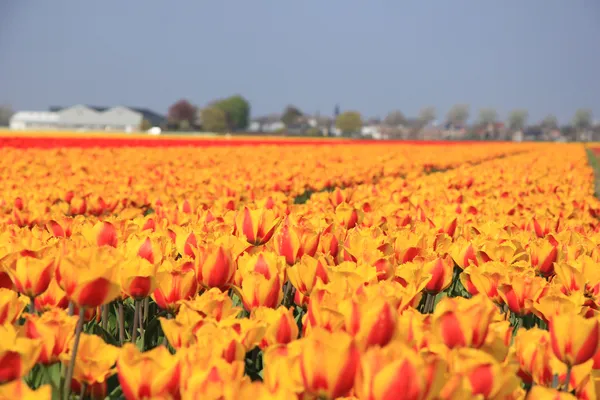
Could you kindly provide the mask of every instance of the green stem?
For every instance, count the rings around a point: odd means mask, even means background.
[[[125,340],[124,316],[124,308],[123,303],[122,301],[118,301],[118,317],[119,333],[119,337],[120,345],[122,346]]]
[[[63,391],[65,400],[69,399],[71,385],[76,359],[79,344],[81,335],[83,329],[84,317],[84,308],[85,307],[81,306],[79,312],[79,319],[76,327],[75,336],[71,357],[68,368],[66,374]]]
[[[29,311],[30,313],[35,315],[36,314],[35,301],[34,297],[30,297],[30,309]]]
[[[102,306],[102,327],[105,331],[108,330],[108,324],[109,316],[110,304],[106,304]]]
[[[136,339],[137,339],[138,330],[139,316],[140,308],[140,304],[136,299],[135,303],[133,321],[133,328],[131,338],[131,343],[135,344]]]
[[[569,364],[569,366],[567,366],[567,371],[565,381],[566,379],[565,385],[563,389],[564,392],[569,392],[569,387],[571,376],[572,368]]]

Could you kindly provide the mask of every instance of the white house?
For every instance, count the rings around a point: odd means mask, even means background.
[[[68,108],[54,107],[48,112],[34,112],[24,111],[15,113],[10,121],[10,127],[17,130],[28,129],[56,129],[79,130],[102,130],[131,132],[139,130],[143,121],[147,120],[151,126],[158,126],[164,121],[164,117],[145,109],[121,106],[111,107],[95,107],[83,105],[76,105]]]

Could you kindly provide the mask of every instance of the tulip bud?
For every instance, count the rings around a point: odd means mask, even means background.
[[[233,282],[236,267],[231,250],[221,245],[210,244],[198,248],[195,263],[195,268],[198,284],[206,288],[218,288],[225,291]]]
[[[600,344],[600,324],[597,318],[586,319],[578,314],[572,313],[554,315],[550,320],[549,327],[552,349],[556,357],[570,367],[584,363],[593,357],[598,351]]]
[[[235,216],[235,225],[237,234],[245,239],[249,243],[256,246],[262,245],[266,243],[270,240],[281,220],[272,210],[264,209],[251,210],[247,207],[245,207]]]
[[[288,309],[282,306],[276,309],[272,309],[264,307],[260,307],[254,310],[252,314],[252,318],[266,323],[267,327],[263,338],[260,344],[261,349],[278,344],[286,344],[298,338],[299,330],[294,317],[292,308]]]

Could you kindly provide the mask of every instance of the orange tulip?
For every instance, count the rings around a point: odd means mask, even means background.
[[[319,281],[325,284],[329,282],[327,261],[323,256],[316,258],[306,255],[304,255],[300,260],[300,262],[288,268],[287,272],[289,280],[294,287],[301,293],[306,296],[310,296],[313,289],[317,283]]]
[[[0,325],[0,336],[2,339],[0,342],[0,385],[9,382],[19,379],[27,375],[36,363],[38,359],[41,349],[39,340],[19,337],[15,328],[11,325]]]
[[[302,339],[302,351],[299,357],[299,363],[303,384],[307,392],[316,396],[325,396],[329,398],[337,398],[347,395],[354,385],[355,375],[359,365],[360,355],[355,343],[348,334],[341,332],[330,333],[320,329],[314,329],[307,338]]]
[[[264,244],[270,240],[281,220],[272,210],[264,209],[251,210],[247,207],[245,207],[235,216],[235,224],[236,230],[239,236],[244,238],[249,243],[256,246]]]
[[[276,344],[286,344],[298,338],[299,330],[298,326],[295,321],[292,308],[288,309],[282,306],[276,309],[273,309],[265,307],[260,307],[254,310],[252,314],[252,318],[265,323],[267,326],[264,336],[259,346],[263,349]]]
[[[485,298],[481,297],[475,297],[470,299],[458,298],[451,298],[445,297],[438,304],[434,314],[434,321],[435,329],[444,344],[450,348],[463,347],[467,347],[480,348],[484,343],[488,333],[489,326],[496,311],[495,306]]]
[[[91,386],[104,383],[110,376],[114,375],[115,371],[114,366],[119,355],[120,349],[114,346],[105,343],[100,336],[82,333],[80,339],[73,372],[73,381],[70,387],[77,387],[77,385],[85,384]],[[74,343],[74,338],[69,345],[66,353],[61,356],[64,368],[70,361]]]
[[[0,399],[5,400],[17,399],[22,400],[52,400],[52,387],[49,385],[43,385],[35,390],[30,389],[26,382],[20,380],[16,380],[0,386]]]
[[[444,258],[438,257],[425,261],[423,267],[423,272],[426,273],[431,274],[431,277],[427,283],[425,290],[430,293],[436,294],[441,292],[448,288],[452,282],[453,277],[454,261],[448,254]]]
[[[29,303],[26,297],[20,296],[14,291],[4,288],[0,288],[0,325],[7,324],[12,324],[20,317],[22,312]]]
[[[504,302],[498,291],[498,286],[508,279],[506,275],[506,265],[501,262],[487,262],[478,267],[476,266],[470,266],[464,269],[460,276],[460,281],[469,293],[473,296],[480,293],[485,295],[496,304],[503,304]]]
[[[79,306],[89,308],[95,308],[108,303],[118,297],[121,291],[117,278],[118,265],[122,260],[111,247],[104,246],[95,248],[84,248],[69,254],[62,259],[57,270],[57,280],[69,299]]]
[[[546,282],[543,278],[524,273],[516,273],[509,277],[508,282],[498,285],[498,293],[505,303],[513,313],[520,315],[530,314],[533,310],[533,304],[541,297],[546,286]]]
[[[466,378],[471,396],[469,398],[480,395],[485,399],[505,399],[510,398],[511,394],[517,390],[520,382],[516,375],[517,366],[510,364],[502,364],[486,353],[475,349],[463,348],[452,355],[451,366],[450,370],[452,374],[456,374]]]
[[[106,246],[117,247],[118,241],[117,231],[114,225],[107,221],[99,222],[92,226],[87,225],[83,227],[82,232],[83,235],[89,243],[98,246]]]
[[[549,240],[543,239],[539,239],[530,243],[528,251],[529,252],[531,265],[544,276],[550,276],[554,274],[554,263],[557,259],[558,250]]]
[[[392,339],[396,329],[397,313],[393,305],[384,298],[378,297],[368,298],[368,302],[361,299],[353,300],[348,300],[340,306],[340,311],[345,315],[345,330],[353,336],[362,348],[378,345],[379,346],[386,346]]]
[[[287,219],[274,235],[273,240],[274,249],[279,255],[284,256],[288,265],[293,265],[305,255],[314,256],[318,248],[320,236],[318,232],[312,231],[306,227],[294,225]]]
[[[164,263],[158,270],[156,277],[157,287],[153,292],[152,297],[160,308],[168,311],[172,314],[176,313],[180,306],[179,300],[186,300],[192,298],[197,292],[197,281],[192,267],[186,268],[184,264],[178,264]]]
[[[181,300],[181,305],[194,312],[204,318],[213,318],[218,322],[224,319],[235,318],[242,309],[238,307],[233,307],[233,303],[232,300],[226,292],[223,292],[219,289],[213,288],[189,300]]]
[[[577,397],[567,392],[561,392],[555,389],[543,387],[538,385],[536,385],[531,388],[525,400],[576,400]]]
[[[165,251],[169,251],[171,245],[167,246],[166,239],[165,237],[159,237],[147,235],[133,235],[129,237],[128,236],[126,246],[128,257],[133,257],[137,256],[147,260],[151,264],[156,265],[161,263],[163,259]]]
[[[285,279],[285,270],[286,266],[284,257],[268,252],[262,252],[255,255],[243,255],[238,261],[241,284],[241,288],[238,289],[242,299],[244,306],[247,310],[251,310],[261,306],[275,308],[280,304],[283,297],[282,285]]]
[[[68,299],[65,292],[61,288],[58,284],[56,279],[52,279],[46,291],[39,295],[35,299],[35,308],[38,312],[42,312],[49,309],[55,308],[59,308],[66,309],[68,305]]]
[[[122,263],[120,270],[120,276],[121,290],[127,295],[131,297],[135,300],[140,300],[149,296],[155,289],[157,285],[156,277],[157,269],[156,265],[150,263],[147,259],[139,257],[131,258]]]
[[[538,385],[547,386],[551,385],[555,375],[563,375],[566,371],[566,366],[556,358],[551,348],[550,333],[536,328],[528,330],[520,329],[515,336],[514,346],[515,356],[520,368],[518,374],[522,381],[529,384],[533,382]]]
[[[352,206],[346,203],[340,203],[335,209],[335,218],[339,226],[348,229],[354,228],[358,224],[359,224],[363,217],[363,213]]]
[[[591,359],[598,351],[600,344],[600,323],[597,318],[587,319],[575,313],[554,315],[549,322],[549,327],[552,349],[557,358],[569,366],[579,365]]]
[[[125,398],[129,400],[149,398],[160,398],[163,396],[178,396],[180,373],[180,366],[179,361],[176,356],[170,354],[166,347],[159,346],[142,354],[134,344],[126,343],[121,351],[117,363],[118,378]]]
[[[55,268],[54,258],[48,256],[41,259],[30,257],[24,257],[18,258],[15,264],[14,269],[9,267],[5,270],[9,275],[17,291],[31,298],[34,298],[44,292],[49,286],[53,276]]]
[[[32,339],[40,339],[41,343],[41,351],[38,362],[47,365],[60,361],[61,355],[65,353],[70,342],[74,335],[76,324],[77,326],[78,316],[68,316],[65,310],[59,309],[56,309],[45,312],[40,316],[29,314],[25,316],[26,320],[23,326],[23,331],[26,337]]]
[[[228,248],[221,245],[212,244],[208,244],[198,248],[195,260],[195,268],[198,284],[206,288],[217,288],[225,290],[232,285],[236,267],[232,251]]]
[[[394,342],[383,348],[375,347],[367,351],[361,358],[355,384],[355,392],[359,399],[385,400],[396,398],[411,400],[419,400],[436,398],[443,385],[446,366],[442,361],[433,356],[425,357],[421,356],[413,350],[398,342]]]

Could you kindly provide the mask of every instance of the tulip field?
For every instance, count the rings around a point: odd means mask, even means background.
[[[391,143],[280,139],[176,139],[77,138],[73,135],[52,139],[33,135],[19,138],[0,137],[0,400],[7,399],[273,399],[457,400],[476,399],[600,399],[600,201],[595,196],[594,151],[580,144],[530,143]]]

